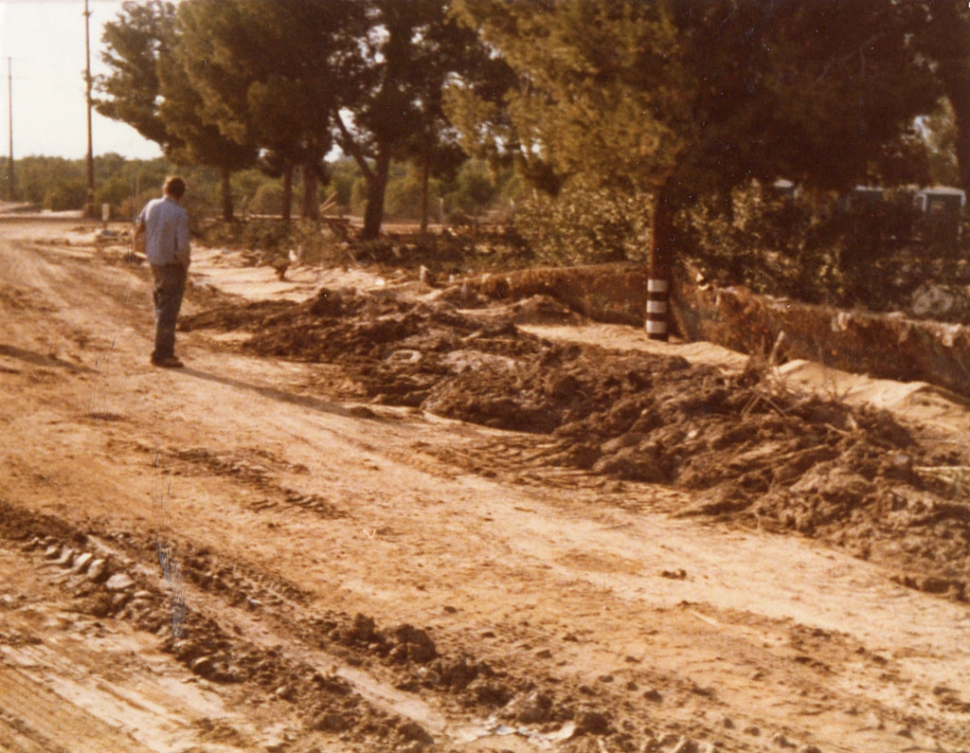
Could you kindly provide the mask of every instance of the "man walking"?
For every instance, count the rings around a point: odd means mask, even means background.
[[[187,187],[181,177],[170,177],[165,181],[162,198],[151,200],[139,214],[136,224],[136,239],[139,232],[144,234],[145,254],[151,266],[154,279],[153,293],[156,329],[154,350],[150,357],[153,365],[166,368],[181,368],[183,364],[174,353],[176,324],[184,293],[190,259],[188,213],[179,205]]]

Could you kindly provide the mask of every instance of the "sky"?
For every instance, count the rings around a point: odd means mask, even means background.
[[[31,155],[55,156],[80,160],[87,155],[87,129],[84,72],[86,67],[84,0],[0,0],[0,135],[0,155],[8,157],[10,118],[8,84],[12,84],[12,123],[14,160]],[[157,145],[144,139],[133,129],[125,124],[102,117],[95,111],[92,118],[93,150],[95,155],[113,152],[130,159],[151,159],[162,155]],[[89,0],[92,75],[108,73],[101,61],[101,36],[104,23],[116,19],[123,3],[113,0]],[[8,76],[8,58],[12,77]]]

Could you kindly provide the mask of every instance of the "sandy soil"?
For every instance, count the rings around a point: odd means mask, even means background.
[[[543,298],[496,306],[386,270],[291,268],[284,279],[229,252],[199,249],[179,343],[187,369],[161,372],[147,365],[152,329],[146,269],[93,227],[25,222],[0,223],[0,454],[0,749],[16,751],[802,751],[970,751],[970,510],[963,481],[970,411],[940,389],[857,378],[798,362],[771,369],[709,345],[650,344],[637,330],[591,324]]]

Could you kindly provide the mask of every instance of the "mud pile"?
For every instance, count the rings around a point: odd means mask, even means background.
[[[498,308],[460,309],[445,296],[413,298],[326,290],[304,304],[259,303],[219,307],[185,320],[185,329],[243,330],[252,334],[243,349],[262,355],[336,364],[372,402],[419,407],[434,414],[542,437],[543,448],[531,462],[575,468],[627,482],[660,483],[696,492],[694,505],[679,514],[705,516],[821,538],[897,568],[904,584],[964,600],[970,571],[970,507],[961,486],[924,470],[959,466],[964,460],[952,451],[932,449],[888,413],[791,392],[766,371],[753,367],[740,374],[690,364],[682,358],[611,350],[604,347],[549,342],[517,329],[516,320],[575,316],[553,300],[541,297]]]

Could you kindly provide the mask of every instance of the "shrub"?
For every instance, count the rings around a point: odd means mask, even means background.
[[[281,215],[283,208],[283,186],[275,182],[268,182],[259,186],[252,198],[248,203],[247,209],[251,214],[264,215]]]
[[[631,194],[600,187],[588,187],[579,180],[568,184],[556,199],[538,193],[519,203],[514,218],[514,228],[529,245],[539,263],[551,265],[571,265],[646,260],[650,236],[649,215],[649,198],[642,194]]]
[[[42,205],[47,209],[56,212],[83,209],[87,198],[87,186],[86,181],[80,180],[62,179],[57,181],[46,191]]]

